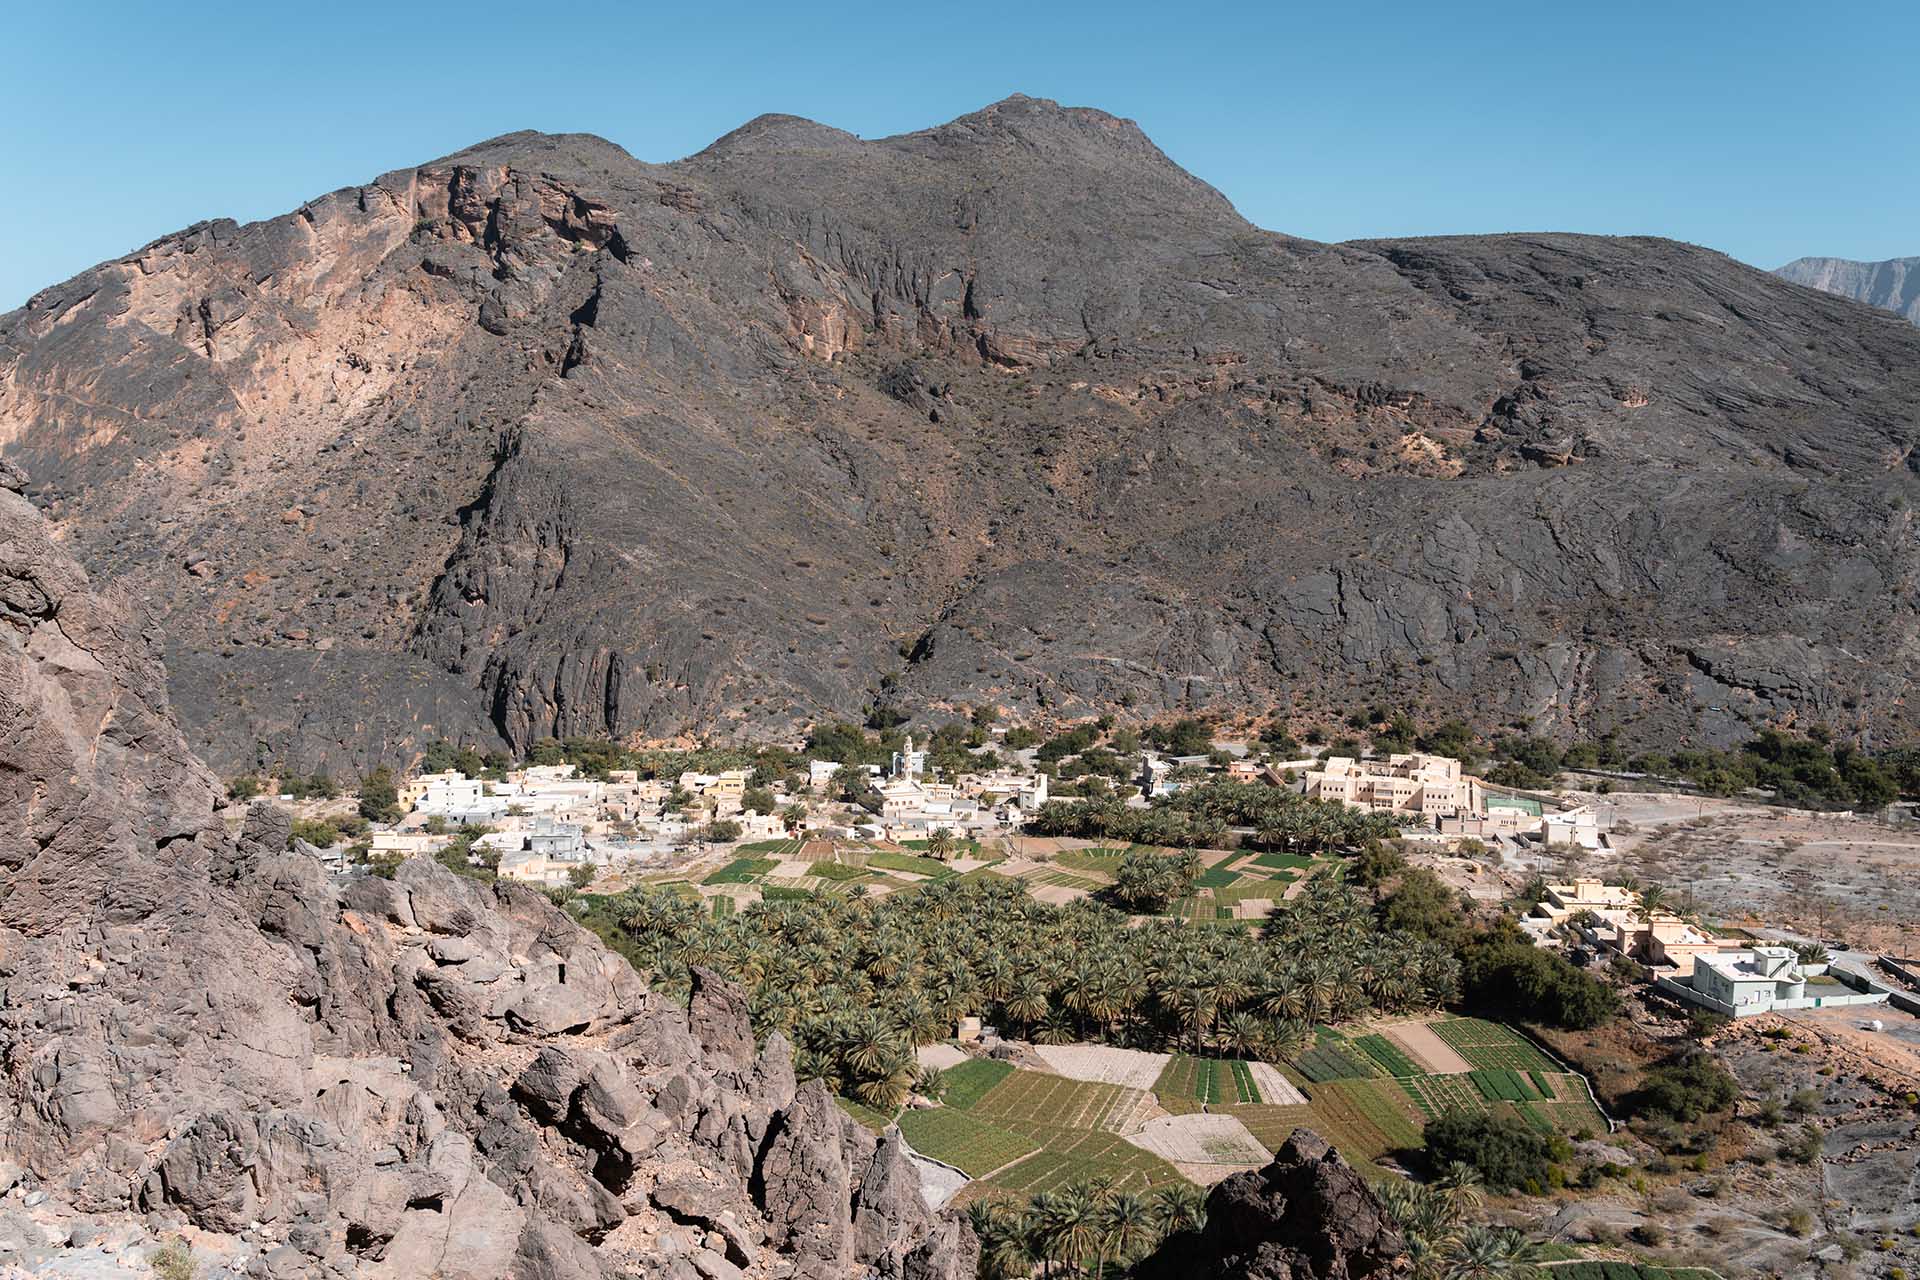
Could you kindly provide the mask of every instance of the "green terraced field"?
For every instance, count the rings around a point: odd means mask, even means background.
[[[1317,1117],[1311,1105],[1258,1104],[1254,1105],[1224,1105],[1215,1109],[1219,1113],[1232,1115],[1239,1119],[1257,1141],[1270,1152],[1276,1151],[1297,1127],[1315,1127]]]
[[[1400,1080],[1399,1083],[1426,1118],[1431,1119],[1451,1109],[1459,1109],[1477,1113],[1486,1110],[1487,1103],[1468,1077],[1461,1075],[1426,1075]]]
[[[721,894],[708,899],[710,910],[714,918],[718,919],[727,917],[735,914],[737,904],[731,896]]]
[[[1430,1024],[1432,1030],[1452,1047],[1474,1068],[1556,1071],[1560,1068],[1528,1040],[1503,1025],[1475,1018],[1459,1018],[1438,1021]]]
[[[1062,1129],[1044,1126],[1032,1132],[1042,1149],[976,1186],[1026,1197],[1041,1191],[1056,1190],[1073,1182],[1094,1177],[1110,1177],[1118,1188],[1136,1190],[1184,1180],[1171,1164],[1111,1134],[1082,1129]]]
[[[1300,855],[1280,852],[1269,852],[1252,859],[1252,865],[1271,870],[1299,871],[1314,866],[1313,858]]]
[[[908,1110],[900,1117],[899,1126],[907,1141],[922,1154],[959,1168],[971,1177],[983,1177],[995,1170],[1038,1150],[1037,1143],[950,1106],[926,1110]]]
[[[1323,1035],[1321,1041],[1296,1057],[1294,1063],[1310,1082],[1317,1083],[1334,1080],[1368,1078],[1379,1074],[1362,1056],[1349,1052],[1340,1037]]]
[[[892,1121],[892,1117],[849,1098],[836,1096],[834,1100],[839,1107],[865,1127],[877,1133],[882,1132]]]
[[[1174,1114],[1184,1114],[1215,1104],[1257,1104],[1263,1100],[1244,1061],[1195,1057],[1177,1052],[1167,1063],[1152,1089],[1164,1109]]]
[[[940,860],[884,851],[876,851],[867,855],[866,860],[868,867],[928,876],[937,879],[943,879],[955,874],[953,868]]]
[[[943,1073],[946,1089],[944,1100],[947,1108],[969,1109],[1015,1070],[1010,1063],[991,1059],[975,1058],[946,1069]]]
[[[809,864],[809,874],[831,881],[854,881],[870,877],[871,873],[867,869],[838,862],[818,861]]]
[[[1372,1034],[1357,1037],[1352,1043],[1394,1077],[1408,1077],[1423,1074],[1422,1070],[1385,1036]]]
[[[1240,879],[1239,873],[1230,869],[1223,864],[1210,867],[1201,872],[1194,881],[1196,887],[1214,889],[1222,888],[1233,884]]]
[[[788,856],[798,853],[804,843],[799,839],[772,839],[740,844],[736,848],[737,853],[751,855],[768,855],[776,858]]]
[[[743,857],[735,859],[705,878],[701,883],[709,885],[717,885],[735,883],[750,883],[772,871],[777,864],[775,859]]]
[[[1015,1070],[972,1104],[970,1110],[980,1117],[1000,1122],[1019,1132],[1027,1132],[1035,1125],[1093,1130],[1112,1129],[1132,1118],[1142,1099],[1142,1092],[1117,1085],[1077,1081],[1042,1072]]]
[[[1107,882],[1062,870],[1052,869],[1043,869],[1022,874],[1021,879],[1031,885],[1050,886],[1081,889],[1092,892],[1105,887]]]
[[[1422,1133],[1423,1119],[1415,1106],[1395,1081],[1355,1081],[1330,1082],[1317,1093],[1310,1105],[1319,1110],[1325,1102],[1327,1110],[1338,1112],[1337,1102],[1342,1102],[1381,1135],[1386,1145],[1372,1159],[1385,1151],[1419,1149],[1423,1144]]]
[[[1521,1072],[1509,1069],[1480,1069],[1469,1073],[1473,1084],[1489,1102],[1496,1101],[1518,1102],[1533,1100],[1543,1096]]]

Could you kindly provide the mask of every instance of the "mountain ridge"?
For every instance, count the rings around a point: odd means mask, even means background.
[[[91,571],[140,583],[168,637],[176,704],[216,764],[358,767],[438,736],[523,747],[544,734],[764,734],[891,700],[913,709],[992,700],[1023,714],[1207,710],[1337,716],[1356,698],[1559,733],[1727,741],[1773,721],[1905,731],[1915,567],[1908,512],[1920,337],[1710,252],[1666,241],[1545,234],[1319,244],[1256,228],[1119,118],[1014,98],[947,125],[869,142],[819,125],[832,146],[777,144],[785,124],[666,165],[643,164],[594,135],[509,134],[250,225],[203,223],[44,291],[0,324],[0,455],[20,462]]]
[[[1897,258],[1877,261],[1863,261],[1825,257],[1802,257],[1775,269],[1775,274],[1787,280],[1901,315],[1920,326],[1920,257]]]

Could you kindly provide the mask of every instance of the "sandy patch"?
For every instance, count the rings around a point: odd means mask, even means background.
[[[1381,1027],[1381,1032],[1428,1072],[1436,1074],[1464,1073],[1473,1069],[1470,1064],[1425,1023],[1410,1022]]]
[[[1270,898],[1243,898],[1233,906],[1235,918],[1244,919],[1263,919],[1274,911],[1275,901]]]
[[[771,878],[792,879],[801,879],[813,875],[813,860],[780,859],[768,874]]]
[[[1263,1102],[1276,1105],[1299,1105],[1307,1103],[1305,1095],[1274,1066],[1263,1062],[1248,1062],[1248,1070]]]
[[[1154,1053],[1100,1045],[1037,1045],[1034,1050],[1048,1068],[1060,1075],[1080,1081],[1115,1084],[1135,1089],[1151,1090],[1170,1057],[1164,1053]]]
[[[986,867],[995,865],[991,860],[980,858],[959,857],[949,860],[948,865],[957,873],[963,874]]]
[[[957,1169],[923,1156],[909,1148],[909,1159],[918,1176],[922,1198],[930,1209],[937,1211],[946,1205],[969,1181],[966,1175]]]
[[[946,1070],[969,1060],[969,1056],[957,1047],[943,1043],[935,1043],[919,1047],[916,1057],[922,1066]]]
[[[1029,892],[1038,901],[1054,905],[1063,905],[1089,895],[1089,890],[1070,886],[1043,885],[1030,887]]]
[[[1222,1165],[1233,1167],[1260,1167],[1269,1162],[1271,1156],[1256,1140],[1237,1117],[1229,1115],[1193,1114],[1166,1117],[1148,1122],[1138,1133],[1124,1136],[1127,1141],[1177,1164]]]

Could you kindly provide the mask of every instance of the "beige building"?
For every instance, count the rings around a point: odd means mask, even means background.
[[[1321,769],[1308,771],[1305,777],[1305,793],[1309,798],[1341,802],[1349,806],[1378,812],[1407,813],[1430,819],[1452,818],[1483,812],[1484,794],[1478,779],[1463,775],[1459,760],[1417,753],[1391,755],[1386,761],[1331,757]]]

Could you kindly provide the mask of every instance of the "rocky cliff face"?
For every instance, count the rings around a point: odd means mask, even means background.
[[[0,1045],[0,1187],[18,1187],[0,1211],[0,1249],[17,1248],[18,1204],[31,1205],[53,1243],[99,1239],[103,1221],[185,1228],[206,1252],[249,1274],[271,1276],[597,1277],[880,1276],[919,1280],[972,1276],[978,1248],[964,1222],[926,1211],[897,1137],[881,1142],[846,1118],[818,1085],[797,1088],[784,1041],[755,1045],[739,991],[698,970],[689,1008],[648,992],[630,968],[536,893],[464,881],[427,862],[339,885],[289,845],[286,816],[258,805],[235,838],[215,810],[216,785],[170,719],[161,666],[121,606],[96,595],[8,473],[0,490]]]
[[[70,546],[98,577],[135,582],[168,636],[174,693],[195,741],[225,770],[267,759],[340,767],[403,751],[416,734],[525,744],[542,735],[765,729],[865,706],[886,676],[909,705],[992,699],[1020,710],[1346,709],[1356,697],[1564,732],[1726,740],[1770,719],[1912,730],[1920,334],[1688,245],[1547,235],[1314,245],[1254,228],[1122,119],[1018,97],[926,132],[871,142],[791,117],[763,117],[675,165],[644,165],[595,137],[515,135],[330,196],[268,223],[200,225],[46,291],[0,322],[0,451],[25,463]]]
[[[1316,1133],[1297,1129],[1263,1170],[1239,1172],[1218,1184],[1208,1197],[1205,1229],[1196,1236],[1173,1239],[1144,1268],[1151,1280],[1384,1280],[1411,1275],[1414,1268],[1404,1239],[1365,1180]]]
[[[1916,324],[1920,324],[1920,258],[1904,258],[1873,262],[1864,262],[1833,258],[1808,257],[1795,260],[1776,270],[1775,274],[1786,280],[1897,313]]]

